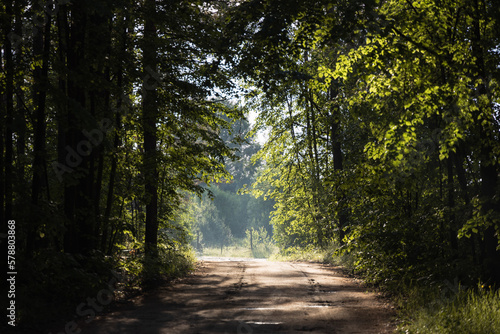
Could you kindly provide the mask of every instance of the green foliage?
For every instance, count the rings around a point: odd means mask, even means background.
[[[251,249],[252,254],[254,258],[269,258],[275,251],[275,246],[270,236],[265,228],[262,226],[257,229],[253,228],[245,230],[246,237],[245,240],[246,247]]]

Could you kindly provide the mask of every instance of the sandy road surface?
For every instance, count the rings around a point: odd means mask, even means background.
[[[383,333],[390,333],[391,311],[372,293],[366,293],[365,289],[351,279],[343,277],[335,268],[318,264],[258,261],[241,259],[237,260],[229,260],[205,258],[194,275],[171,286],[165,287],[137,298],[133,302],[118,308],[113,312],[91,322],[81,333],[86,334],[122,334],[135,333],[139,334],[206,333]]]

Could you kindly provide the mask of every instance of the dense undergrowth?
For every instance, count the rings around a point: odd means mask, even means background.
[[[462,287],[456,283],[446,281],[439,286],[433,287],[415,287],[406,291],[395,299],[399,307],[401,319],[401,323],[398,329],[398,333],[447,334],[493,334],[500,333],[500,290],[496,290],[491,287],[481,284],[474,287]]]
[[[394,278],[388,276],[389,271],[383,268],[379,272],[373,268],[366,270],[360,267],[359,262],[353,254],[343,253],[338,252],[338,247],[332,246],[323,249],[310,246],[308,247],[293,247],[282,250],[271,258],[282,261],[312,261],[328,263],[342,266],[351,273],[361,276],[367,284],[380,288],[391,300],[398,312],[396,321],[398,325],[395,333],[452,334],[471,334],[493,334],[500,333],[500,290],[496,290],[493,286],[482,283],[464,285],[456,278],[446,278],[442,275],[434,280],[430,277],[411,279],[394,274]]]
[[[122,252],[114,256],[105,256],[97,251],[90,256],[74,255],[58,252],[45,252],[37,254],[34,259],[18,261],[23,265],[18,268],[20,273],[16,298],[19,302],[17,314],[18,318],[17,329],[23,332],[39,331],[42,329],[56,333],[64,329],[69,322],[83,320],[87,322],[93,320],[97,314],[106,310],[115,300],[122,299],[140,292],[150,287],[185,275],[194,269],[195,261],[194,251],[187,247],[180,249],[160,249],[158,259],[154,261],[146,261],[143,253],[134,251]]]

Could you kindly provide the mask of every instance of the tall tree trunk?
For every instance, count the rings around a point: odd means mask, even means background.
[[[45,158],[46,152],[46,117],[45,112],[48,81],[48,68],[50,41],[50,33],[51,21],[48,16],[44,32],[40,26],[37,30],[33,40],[33,48],[35,63],[35,67],[33,71],[34,86],[33,87],[33,101],[35,101],[35,109],[34,140],[33,149],[34,157],[32,166],[33,170],[31,193],[31,203],[33,207],[32,213],[34,216],[31,220],[27,238],[27,254],[31,256],[36,249],[35,243],[38,226],[40,210],[39,209],[39,202],[44,182],[46,178],[46,162]],[[34,13],[37,17],[34,21],[43,21],[43,17],[46,13],[36,4]]]
[[[158,181],[157,158],[157,127],[158,111],[156,87],[158,83],[153,80],[152,76],[157,70],[157,63],[156,28],[154,20],[156,13],[156,0],[145,0],[145,19],[143,45],[143,84],[142,89],[143,101],[142,105],[143,111],[142,119],[144,143],[143,169],[145,184],[146,218],[145,225],[145,239],[146,255],[149,257],[156,257],[158,252],[157,248],[158,232]]]
[[[5,192],[4,161],[4,129],[6,109],[6,94],[2,88],[2,93],[0,96],[1,101],[0,106],[0,220],[1,218],[0,227],[0,233],[5,234],[7,233],[7,225],[5,217],[5,205],[4,207]],[[0,59],[0,64],[3,73],[5,71],[4,60],[3,56]],[[5,46],[5,42],[2,49],[3,50]],[[5,52],[2,53],[5,55]]]
[[[5,129],[5,152],[4,169],[5,177],[4,181],[5,201],[5,215],[7,219],[12,219],[13,197],[13,142],[12,138],[13,130],[13,116],[14,106],[13,102],[14,86],[14,66],[12,50],[12,45],[9,37],[6,35],[4,50],[6,79],[6,106]],[[5,1],[7,19],[5,25],[5,31],[10,32],[12,28],[13,6],[13,1]]]
[[[22,180],[23,182],[27,181],[25,176],[26,172],[27,159],[26,154],[26,140],[27,126],[26,121],[25,96],[23,88],[25,85],[25,76],[24,71],[18,71],[15,77],[16,97],[17,95],[15,117],[14,121],[17,126],[17,140],[16,145],[18,161],[17,174],[17,179]],[[14,30],[15,35],[22,39],[23,32],[22,11],[21,1],[15,1],[14,8],[15,21]],[[29,198],[28,191],[26,182],[20,185],[24,189],[19,189],[21,199],[22,198]],[[23,43],[17,42],[19,43],[15,43],[16,55],[21,55],[23,52]],[[25,64],[21,57],[18,57],[17,64],[20,68],[24,68]]]
[[[5,188],[6,184],[5,175],[6,168],[5,163],[5,140],[7,131],[6,127],[9,99],[8,90],[13,88],[8,88],[7,76],[5,79],[0,81],[1,87],[0,94],[1,92],[0,113],[0,220],[1,218],[0,224],[1,228],[0,233],[7,233],[7,220],[13,217],[6,217],[5,213],[6,207]],[[1,26],[4,38],[1,48],[2,52],[1,51],[0,65],[3,73],[8,73],[8,66],[12,66],[12,55],[10,34],[12,19],[12,1],[6,1],[5,6],[6,14]]]
[[[68,114],[67,89],[68,75],[65,70],[57,70],[58,82],[58,88],[61,95],[65,97],[57,100],[57,111],[56,115],[57,123],[57,163],[52,165],[60,181],[63,185],[64,189],[64,198],[67,191],[66,183],[67,178],[71,176],[72,170],[62,169],[58,175],[55,165],[71,168],[67,165],[66,158],[67,154],[65,150],[66,142],[66,130],[69,126],[68,121]],[[60,4],[57,16],[57,37],[58,45],[57,64],[59,69],[67,69],[67,53],[69,41],[69,37],[68,8],[69,4]],[[67,238],[70,233],[71,224],[66,217],[65,223],[67,227],[67,231],[62,235],[58,236],[57,247],[61,250],[69,250],[71,241],[68,241]],[[66,214],[68,210],[66,200],[63,198],[64,206],[64,213]]]
[[[88,62],[90,66],[90,73],[97,82],[103,82],[99,85],[93,85],[89,92],[90,102],[90,114],[98,123],[105,120],[109,120],[110,124],[114,116],[110,107],[110,67],[111,65],[109,59],[111,55],[112,42],[111,38],[112,28],[112,12],[106,6],[104,11],[89,11],[89,26],[87,34],[93,36],[92,43],[88,45]],[[103,143],[106,133],[100,132],[98,140],[94,137],[92,144],[92,152],[89,158],[90,169],[89,174],[89,180],[92,185],[87,191],[91,196],[92,216],[89,220],[89,226],[86,228],[88,232],[87,236],[89,248],[93,249],[99,246],[99,236],[102,230],[101,199],[106,146]],[[91,172],[96,169],[95,173]]]
[[[66,218],[66,233],[64,239],[64,248],[67,253],[86,253],[90,249],[87,227],[92,224],[92,202],[91,197],[93,185],[91,175],[88,147],[81,144],[86,140],[81,131],[81,123],[79,119],[86,107],[86,93],[83,80],[85,71],[85,52],[87,17],[87,1],[71,2],[71,24],[66,52],[68,76],[67,85],[67,112],[65,116],[67,126],[64,130],[63,151],[66,157],[64,162],[74,169],[70,176],[73,180],[65,182],[64,201],[64,210]]]

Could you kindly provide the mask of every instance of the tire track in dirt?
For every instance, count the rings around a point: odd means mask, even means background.
[[[242,288],[246,283],[244,281],[243,283],[245,272],[247,268],[244,262],[239,262],[237,263],[238,271],[237,278],[237,282],[232,284],[232,286],[224,292],[226,293],[228,298],[232,295],[234,295],[240,292]]]

